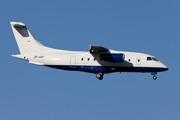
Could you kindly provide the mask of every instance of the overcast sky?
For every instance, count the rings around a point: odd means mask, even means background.
[[[180,119],[180,93],[180,78],[179,74],[180,58],[179,52],[180,52],[180,0],[135,0],[92,0],[88,1],[84,0],[32,0],[28,1],[20,0],[1,0],[0,5],[0,43],[1,54],[0,71],[0,119],[3,120],[121,120],[176,120]],[[98,80],[94,74],[59,70],[30,64],[26,61],[11,57],[12,54],[18,54],[19,52],[9,21],[17,21],[25,23],[30,30],[34,37],[44,45],[54,48],[76,51],[89,51],[89,45],[100,45],[110,49],[122,51],[129,51],[145,53],[155,56],[169,68],[169,71],[158,73],[156,82],[150,73],[121,73],[105,74],[102,81]]]

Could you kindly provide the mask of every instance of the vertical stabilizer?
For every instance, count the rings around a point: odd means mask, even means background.
[[[21,55],[27,54],[31,54],[48,53],[58,53],[67,52],[65,53],[69,52],[69,51],[57,49],[55,49],[48,47],[44,46],[39,42],[35,39],[26,26],[26,25],[20,22],[10,22],[12,29],[13,32]]]
[[[40,53],[40,47],[44,45],[41,44],[37,41],[35,39],[28,29],[25,24],[18,22],[10,22],[15,38],[19,48],[20,53],[23,54],[39,53]]]

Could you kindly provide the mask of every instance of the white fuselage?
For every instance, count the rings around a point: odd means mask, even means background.
[[[122,53],[126,56],[123,62],[112,62],[101,60],[99,54],[94,54],[94,55],[88,52],[80,52],[68,51],[53,53],[49,53],[31,54],[22,56],[22,59],[28,60],[31,63],[39,65],[44,65],[50,67],[61,69],[69,70],[73,70],[96,73],[100,71],[104,73],[119,72],[148,72],[157,71],[155,72],[163,71],[167,70],[167,68],[164,64],[159,61],[155,61],[153,60],[147,61],[147,57],[155,57],[150,55],[141,53],[131,52],[127,52],[110,50],[111,53]]]
[[[72,51],[60,50],[51,48],[44,46],[34,38],[30,31],[28,29],[25,24],[18,22],[10,22],[13,32],[16,40],[20,53],[19,55],[11,55],[14,57],[29,61],[29,63],[35,64],[38,65],[42,65],[54,68],[68,70],[81,71],[85,72],[96,73],[96,77],[101,80],[103,78],[103,74],[105,73],[118,72],[151,72],[151,74],[156,75],[157,72],[164,71],[168,70],[168,68],[162,63],[154,57],[150,55],[141,53],[131,52],[117,51],[94,45],[90,45],[90,49],[89,52],[76,51]],[[156,79],[156,77],[153,78]]]

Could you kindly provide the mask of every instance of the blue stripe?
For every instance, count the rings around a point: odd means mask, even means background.
[[[71,68],[70,65],[47,65],[45,66],[50,67],[64,70],[79,71],[94,73],[99,72],[107,73],[116,72],[150,72],[154,71],[159,72],[168,70],[168,68],[164,68],[150,67],[120,67],[114,66],[116,67],[104,66],[76,66],[75,68]]]

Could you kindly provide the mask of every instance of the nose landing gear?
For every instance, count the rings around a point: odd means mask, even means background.
[[[154,71],[150,73],[152,74],[150,75],[154,75],[153,78],[155,81],[157,78],[157,76],[154,76],[158,74],[156,73],[158,72]]]

